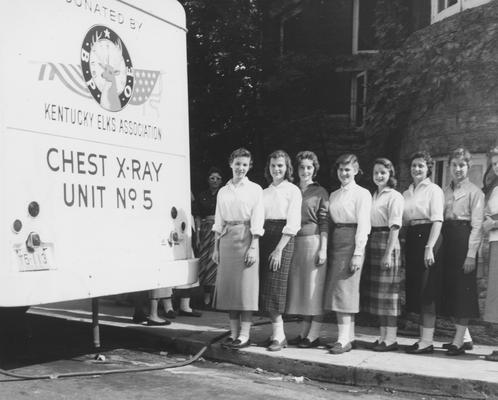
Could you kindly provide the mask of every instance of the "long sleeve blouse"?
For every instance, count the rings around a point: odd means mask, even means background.
[[[358,185],[354,181],[331,193],[329,200],[329,212],[332,220],[335,224],[346,223],[357,223],[357,228],[355,238],[355,246],[354,255],[363,256],[365,248],[371,228],[371,212],[372,196],[368,190]]]
[[[264,219],[277,219],[286,220],[286,224],[281,233],[293,236],[301,229],[301,211],[302,197],[300,189],[295,185],[285,179],[284,181],[277,185],[270,184],[263,192],[264,214]]]
[[[250,230],[252,234],[262,236],[264,232],[263,226],[264,222],[263,192],[262,188],[245,177],[244,179],[235,186],[231,180],[219,190],[217,197],[215,220],[212,230],[221,234],[226,222],[241,221],[250,221]]]
[[[446,187],[444,191],[445,200],[444,213],[445,220],[456,220],[469,221],[471,225],[471,230],[468,243],[468,251],[467,256],[475,258],[482,240],[482,224],[484,216],[484,193],[467,178],[461,183],[454,185],[453,183]]]

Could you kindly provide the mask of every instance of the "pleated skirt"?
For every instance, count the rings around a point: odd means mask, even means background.
[[[441,314],[449,317],[460,318],[479,318],[479,309],[477,287],[477,257],[476,260],[476,268],[471,272],[467,274],[462,270],[468,251],[468,241],[471,230],[471,223],[465,224],[444,221],[442,232],[444,237],[443,248],[443,294]]]
[[[359,313],[359,289],[361,274],[361,270],[351,274],[350,267],[350,262],[354,252],[355,246],[355,241],[356,227],[340,227],[333,230],[329,236],[328,257],[328,267],[325,287],[324,304],[324,309],[344,313]]]
[[[498,323],[498,241],[494,241],[490,243],[489,268],[487,289],[485,307],[484,320],[489,322]]]
[[[205,219],[201,221],[199,236],[200,236],[199,251],[199,280],[201,285],[206,286],[214,286],[216,281],[217,266],[212,259],[215,240],[215,233],[211,230],[214,223],[214,219]]]
[[[261,312],[283,314],[286,309],[287,292],[289,271],[294,249],[294,237],[291,238],[283,250],[280,268],[276,271],[270,270],[270,264],[268,259],[270,255],[276,247],[282,236],[282,230],[286,223],[286,220],[265,220],[264,228],[265,232],[260,241],[260,296],[259,307]]]
[[[325,284],[326,272],[326,265],[317,266],[316,262],[317,260],[320,243],[320,235],[310,235],[306,236],[295,236],[294,254],[290,266],[286,313],[300,315],[319,315],[323,314],[323,296]]]
[[[442,266],[442,234],[437,240],[433,250],[435,262],[432,266],[426,269],[424,262],[425,247],[429,237],[432,226],[432,224],[422,224],[408,227],[406,237],[406,250],[405,254],[406,276],[405,284],[406,298],[406,312],[420,313],[424,311],[436,313],[440,312],[441,308],[443,267]]]
[[[365,262],[363,268],[360,286],[360,294],[361,310],[374,315],[383,316],[399,316],[401,313],[400,294],[401,278],[400,270],[401,266],[399,241],[396,245],[391,255],[392,268],[386,269],[380,264],[383,258],[387,247],[389,235],[389,231],[372,231],[367,244],[366,251]]]
[[[238,224],[236,225],[227,225],[224,230],[220,238],[219,249],[220,262],[217,269],[214,300],[215,308],[220,310],[235,311],[258,311],[259,280],[259,265],[257,262],[249,267],[247,267],[244,260],[247,251],[251,243],[252,237],[249,224]]]

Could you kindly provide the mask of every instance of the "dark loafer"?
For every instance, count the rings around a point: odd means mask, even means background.
[[[171,324],[171,321],[167,320],[160,321],[150,320],[151,319],[147,320],[147,325],[150,326],[163,326]]]
[[[176,312],[173,310],[169,310],[163,314],[166,318],[171,319],[175,319],[176,317]]]
[[[279,351],[283,348],[287,347],[287,340],[285,339],[281,342],[277,340],[272,340],[270,344],[267,348],[270,351]]]
[[[226,337],[221,343],[221,346],[224,348],[230,348],[234,341],[235,340],[230,337]]]
[[[378,352],[382,352],[397,351],[398,349],[398,344],[399,343],[395,342],[390,345],[386,345],[386,344],[384,341],[372,347],[372,350]]]
[[[203,314],[199,312],[194,310],[190,311],[187,311],[179,310],[178,314],[181,316],[199,317],[203,316],[201,315]]]
[[[456,345],[451,344],[447,350],[446,355],[451,356],[456,356],[465,354],[465,352],[464,345],[463,345],[460,347],[454,346]]]
[[[299,335],[294,338],[287,341],[288,345],[300,345],[300,344],[303,340],[303,338]],[[268,345],[266,347],[270,344],[268,342]],[[271,340],[270,341],[271,343]]]
[[[341,343],[337,342],[330,348],[329,353],[334,354],[342,354],[351,351],[352,347],[352,345],[351,343],[347,343],[347,344],[343,346]]]
[[[228,346],[231,349],[236,349],[236,350],[251,346],[251,343],[249,339],[247,341],[243,342],[240,341],[242,340],[237,339],[232,342],[232,344]]]
[[[484,357],[486,360],[491,361],[498,362],[498,351],[494,350],[491,354],[487,355]]]
[[[319,338],[315,339],[314,341],[310,341],[308,338],[304,338],[298,345],[299,348],[314,348],[319,346],[320,345],[320,341]]]
[[[434,352],[434,346],[430,345],[424,348],[419,348],[419,343],[417,342],[412,345],[405,348],[405,352],[409,354],[430,354]]]
[[[462,346],[463,348],[463,350],[472,350],[473,348],[473,341],[466,341],[468,342],[464,342]],[[442,348],[446,350],[447,350],[452,346],[452,342],[450,342],[442,345]]]

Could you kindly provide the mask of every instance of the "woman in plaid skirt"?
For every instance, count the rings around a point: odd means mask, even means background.
[[[404,199],[400,192],[395,190],[396,184],[395,170],[391,161],[385,158],[379,158],[374,161],[373,180],[377,187],[372,200],[371,221],[372,227],[366,250],[366,258],[361,281],[361,307],[363,311],[380,317],[380,337],[373,345],[372,349],[379,352],[394,351],[398,348],[396,339],[397,335],[397,318],[400,314],[400,247],[398,237],[402,221]]]
[[[323,296],[326,273],[326,262],[328,234],[328,193],[324,188],[314,181],[319,168],[319,163],[316,154],[310,151],[301,151],[296,157],[300,187],[303,198],[301,212],[301,228],[295,238],[295,247],[289,274],[289,282],[286,314],[303,315],[302,328],[300,335],[294,339],[289,340],[288,343],[297,345],[302,348],[318,347],[321,324],[323,317]]]
[[[264,228],[265,234],[261,240],[260,253],[261,266],[260,271],[260,311],[264,312],[269,314],[272,322],[273,333],[268,342],[268,350],[277,351],[287,346],[282,316],[286,308],[288,280],[289,269],[294,249],[294,237],[301,227],[301,211],[302,197],[299,188],[291,183],[293,176],[293,170],[289,156],[285,151],[279,150],[272,153],[268,158],[265,170],[265,176],[270,184],[263,192],[263,197],[265,220]]]
[[[470,169],[471,155],[465,148],[458,148],[449,155],[449,168],[452,181],[444,190],[445,199],[444,218],[442,233],[444,238],[443,247],[443,314],[455,319],[456,332],[453,341],[442,346],[447,349],[447,355],[452,356],[463,354],[470,346],[464,343],[464,336],[467,329],[469,318],[479,318],[479,309],[477,287],[477,255],[482,239],[482,225],[484,217],[484,194],[477,186],[470,182],[468,175]]]
[[[361,271],[364,259],[364,252],[370,230],[371,196],[368,190],[356,184],[355,177],[360,171],[358,160],[354,154],[344,154],[336,160],[337,175],[341,183],[341,187],[330,195],[329,202],[329,212],[333,223],[329,237],[328,256],[328,267],[324,300],[324,309],[337,312],[338,340],[330,348],[330,354],[340,354],[351,350],[354,337],[355,314],[359,312],[359,291]]]
[[[218,266],[215,289],[215,305],[217,309],[229,311],[231,334],[222,345],[235,349],[239,349],[250,345],[250,332],[252,313],[258,310],[259,270],[259,238],[263,233],[264,212],[263,205],[262,190],[260,186],[250,181],[246,176],[252,165],[252,156],[248,150],[241,148],[232,152],[229,161],[233,176],[231,180],[218,191],[215,218],[215,222],[212,229],[215,233],[215,244],[213,254],[213,259]]]

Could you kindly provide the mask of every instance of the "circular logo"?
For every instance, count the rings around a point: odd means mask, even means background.
[[[111,111],[119,111],[124,108],[129,101],[133,93],[134,81],[133,68],[130,56],[126,47],[118,35],[111,29],[105,26],[99,25],[94,25],[87,33],[84,39],[81,50],[81,64],[83,76],[86,84],[94,99],[105,109]]]

